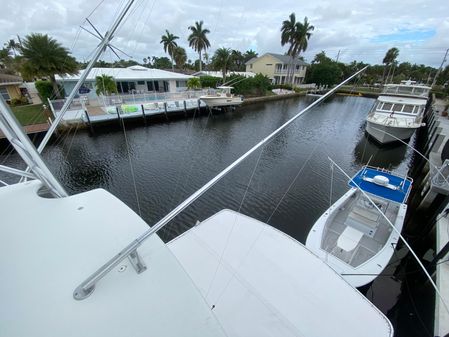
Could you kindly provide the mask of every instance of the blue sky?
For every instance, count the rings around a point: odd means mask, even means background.
[[[412,30],[400,29],[399,31],[390,34],[380,35],[373,37],[372,42],[375,43],[382,43],[411,42],[416,43],[428,41],[436,35],[436,29],[422,30]]]
[[[373,64],[380,63],[389,47],[397,47],[400,51],[398,61],[439,66],[446,50],[449,46],[449,0],[353,0],[325,1],[257,0],[220,0],[216,1],[204,0],[137,0],[129,17],[117,33],[113,43],[133,56],[140,63],[144,57],[165,55],[159,40],[166,29],[180,37],[179,44],[186,49],[189,58],[193,60],[198,56],[187,44],[188,27],[198,20],[204,20],[204,26],[211,30],[209,36],[211,47],[207,52],[211,55],[219,46],[241,50],[254,49],[261,54],[266,52],[283,53],[288,49],[280,45],[280,28],[283,20],[287,19],[290,13],[295,12],[298,20],[302,20],[306,15],[315,28],[304,56],[310,62],[315,54],[323,50],[331,57],[335,58],[340,50],[340,61],[347,62],[357,60]],[[24,36],[32,32],[47,33],[72,50],[74,55],[81,60],[89,58],[92,50],[99,41],[79,29],[80,25],[88,26],[83,19],[100,3],[89,19],[104,33],[124,0],[79,0],[75,2],[64,0],[2,0],[0,43],[18,35]],[[114,56],[107,53],[102,59],[114,61]]]

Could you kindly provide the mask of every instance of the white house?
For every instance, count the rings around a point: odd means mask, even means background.
[[[186,90],[187,86],[187,80],[193,77],[193,76],[156,69],[152,69],[137,65],[124,68],[92,68],[85,82],[79,91],[80,94],[87,95],[89,99],[97,98],[95,86],[95,81],[97,76],[106,75],[113,77],[117,85],[117,89],[119,94],[135,93],[158,92],[177,92]],[[56,76],[56,81],[64,87],[66,94],[70,93],[79,79],[82,71],[75,75]]]

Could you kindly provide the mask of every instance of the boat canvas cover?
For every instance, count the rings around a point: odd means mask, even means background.
[[[373,168],[368,168],[364,167],[348,182],[349,186],[357,188],[357,186],[365,192],[379,197],[388,200],[399,203],[405,203],[411,190],[412,180],[408,178],[404,180],[404,178],[382,170]],[[379,175],[388,178],[390,185],[397,186],[397,189],[393,189],[364,180],[364,178],[373,178]]]

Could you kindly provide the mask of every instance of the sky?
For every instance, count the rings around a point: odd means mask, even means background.
[[[186,49],[189,60],[194,60],[199,57],[188,45],[189,26],[200,20],[204,20],[204,27],[210,30],[209,39],[212,47],[207,51],[211,56],[217,48],[224,47],[245,51],[251,49],[261,54],[266,52],[285,53],[287,48],[280,45],[280,30],[282,23],[294,11],[299,22],[306,16],[315,29],[310,39],[308,48],[303,55],[308,62],[312,61],[315,54],[324,50],[329,57],[345,62],[356,60],[374,64],[380,64],[387,50],[392,47],[400,48],[399,62],[409,62],[439,67],[449,44],[449,0],[380,0],[370,1],[340,0],[336,1],[234,0],[194,1],[162,0],[135,0],[133,7],[116,34],[112,43],[141,63],[144,57],[165,55],[160,40],[166,29],[179,37],[178,44]],[[84,61],[90,58],[98,40],[78,27],[82,26],[91,30],[84,18],[88,17],[102,34],[108,29],[119,10],[125,4],[125,0],[79,0],[75,1],[59,0],[0,0],[1,5],[0,18],[0,43],[35,32],[48,34],[67,47],[78,60]],[[101,59],[108,61],[117,60],[109,50]],[[122,55],[125,60],[129,57]]]

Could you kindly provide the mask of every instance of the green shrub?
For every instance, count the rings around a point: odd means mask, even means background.
[[[218,83],[222,83],[222,79],[220,78],[215,77],[211,76],[202,76],[200,77],[201,87],[206,88],[216,88],[218,84]]]
[[[249,96],[264,96],[271,87],[271,83],[270,79],[266,76],[261,74],[257,74],[256,76],[247,78],[237,75],[233,75],[225,79],[230,86],[234,87],[234,93],[237,94]]]
[[[38,80],[40,81],[36,81],[35,84],[36,90],[37,90],[42,101],[43,102],[47,102],[47,98],[50,98],[50,100],[53,96],[53,88],[52,84],[48,81],[42,80]]]
[[[16,98],[12,99],[10,105],[13,106],[17,106],[24,105],[29,103],[27,98],[23,96],[19,98]]]

